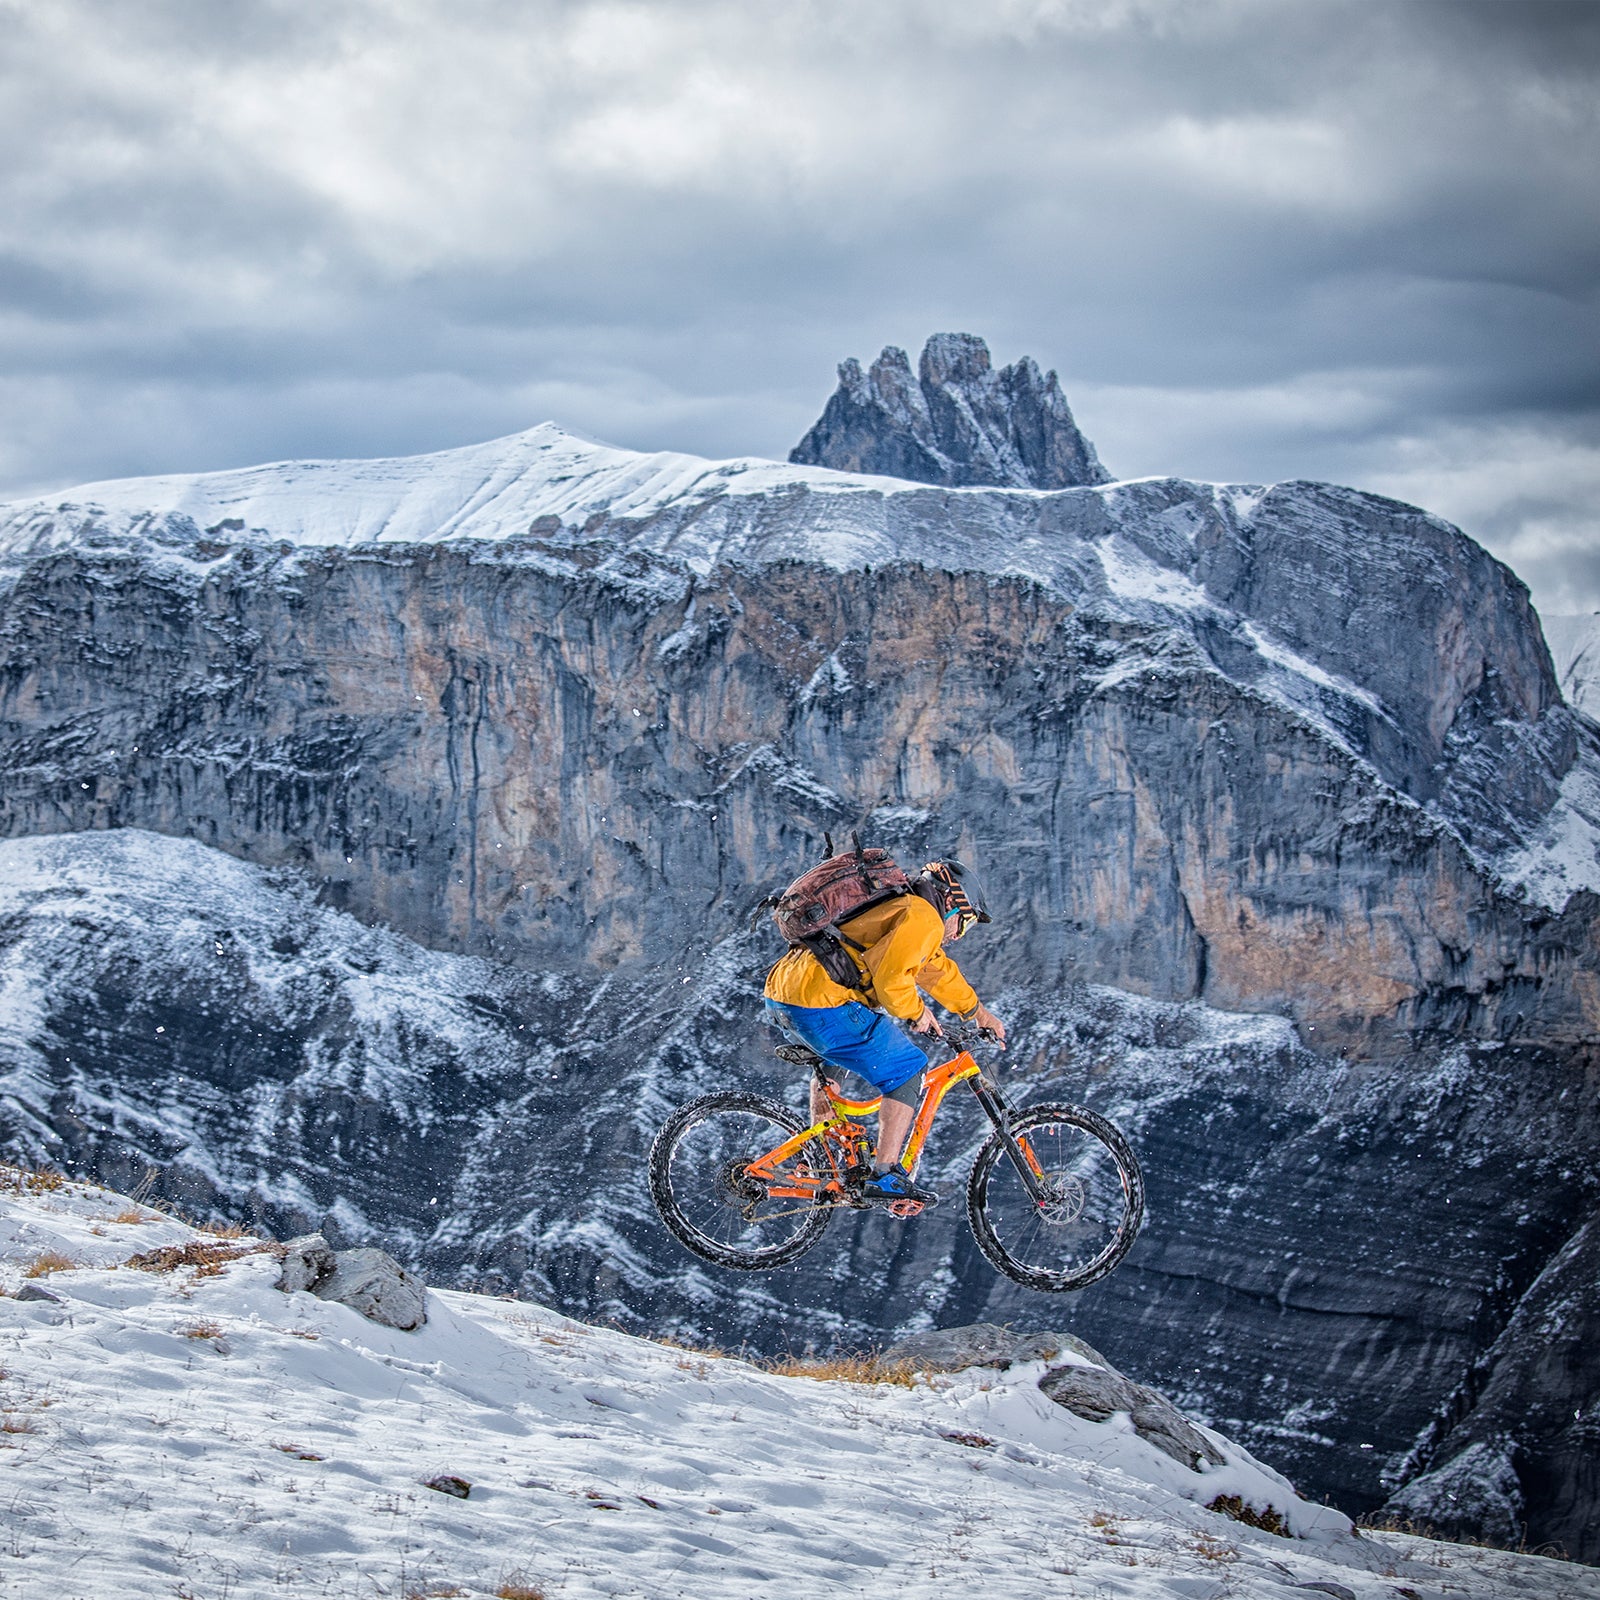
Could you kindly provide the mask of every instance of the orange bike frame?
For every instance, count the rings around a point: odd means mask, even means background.
[[[827,1201],[844,1195],[846,1171],[855,1153],[871,1145],[865,1130],[851,1119],[877,1114],[882,1104],[881,1097],[856,1102],[837,1093],[829,1081],[819,1074],[815,1080],[822,1086],[831,1106],[830,1114],[748,1164],[747,1172],[766,1184],[771,1198],[788,1197]],[[901,1161],[907,1171],[913,1171],[945,1094],[957,1083],[974,1079],[983,1100],[981,1070],[969,1051],[964,1050],[950,1060],[926,1070],[923,1093]],[[778,1170],[815,1140],[827,1154],[830,1170],[824,1173],[811,1171],[805,1164],[785,1172]],[[1017,1145],[1036,1179],[1043,1171],[1025,1139],[1017,1138]]]

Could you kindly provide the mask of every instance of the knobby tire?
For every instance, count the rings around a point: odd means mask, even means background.
[[[1013,1281],[1043,1293],[1079,1290],[1107,1276],[1125,1258],[1142,1225],[1145,1206],[1143,1178],[1136,1158],[1121,1131],[1100,1115],[1081,1107],[1048,1104],[1031,1107],[1010,1117],[1013,1137],[1037,1133],[1044,1144],[1049,1129],[1076,1130],[1074,1149],[1081,1167],[1093,1169],[1094,1183],[1083,1201],[1083,1220],[1061,1227],[1030,1216],[1023,1189],[998,1129],[982,1146],[970,1174],[967,1189],[968,1221],[977,1243],[990,1262]],[[1092,1243],[1080,1248],[1075,1235],[1088,1233]],[[1008,1225],[1014,1217],[1020,1227],[1000,1226],[1002,1211]]]
[[[737,1144],[742,1136],[733,1130],[758,1125],[762,1119],[773,1125],[769,1139],[741,1152],[752,1159],[809,1125],[786,1107],[758,1095],[729,1091],[706,1095],[680,1108],[663,1127],[651,1146],[648,1169],[651,1196],[666,1226],[687,1249],[705,1261],[740,1270],[770,1270],[796,1261],[818,1242],[833,1218],[833,1208],[782,1199],[770,1214],[759,1216],[738,1229],[736,1195],[720,1193],[727,1186],[718,1172],[706,1171],[691,1153],[699,1135],[709,1134],[708,1148],[722,1147],[721,1129]],[[719,1219],[747,1235],[767,1233],[770,1243],[756,1244],[719,1237],[705,1229]],[[813,1159],[814,1170],[824,1171],[827,1157],[819,1149]],[[724,1218],[712,1202],[720,1200],[728,1215]]]

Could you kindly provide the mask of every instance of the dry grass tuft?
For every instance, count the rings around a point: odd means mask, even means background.
[[[200,1223],[194,1225],[197,1231],[213,1237],[234,1240],[252,1237],[243,1227],[235,1223],[216,1224]]]
[[[13,1411],[0,1412],[0,1434],[15,1435],[35,1434],[39,1431],[32,1418]]]
[[[159,1220],[157,1214],[136,1207],[127,1209],[108,1219],[115,1224],[138,1225],[150,1223]]]
[[[62,1189],[68,1180],[62,1173],[51,1169],[34,1169],[6,1164],[0,1164],[0,1188],[10,1189],[15,1192],[44,1193]]]
[[[322,1461],[327,1458],[313,1451],[308,1450],[298,1445],[290,1443],[276,1443],[273,1448],[298,1460],[312,1462]]]
[[[312,1342],[318,1341],[321,1336],[317,1331],[305,1328],[290,1328],[281,1330],[289,1336]]]
[[[402,1592],[402,1600],[451,1600],[451,1597],[468,1597],[471,1591],[449,1583],[433,1583],[420,1586],[408,1586]]]
[[[522,1574],[516,1574],[500,1583],[494,1592],[495,1600],[546,1600],[546,1592],[541,1586],[529,1580]]]
[[[668,1349],[686,1352],[692,1355],[707,1357],[722,1357],[730,1354],[720,1346],[705,1344],[696,1344],[672,1335],[662,1335],[649,1340],[653,1343]]]
[[[187,1267],[195,1268],[197,1277],[218,1276],[226,1264],[242,1256],[261,1252],[262,1246],[242,1247],[192,1240],[181,1246],[170,1246],[132,1256],[125,1265],[138,1270],[157,1273],[171,1272]]]
[[[223,1337],[224,1329],[220,1323],[212,1319],[202,1319],[174,1330],[179,1336],[193,1340],[218,1340]]]
[[[912,1365],[900,1362],[888,1363],[877,1353],[862,1355],[844,1355],[826,1358],[801,1358],[789,1357],[763,1363],[764,1369],[778,1376],[807,1378],[820,1381],[834,1381],[867,1385],[888,1384],[911,1388],[916,1387],[917,1373]]]
[[[1203,1531],[1190,1535],[1189,1544],[1191,1551],[1205,1561],[1222,1566],[1234,1564],[1240,1559],[1240,1553],[1236,1547],[1208,1532]]]
[[[79,1264],[56,1251],[45,1251],[34,1257],[24,1272],[24,1277],[32,1279],[41,1278],[57,1272],[75,1270]]]
[[[1270,1505],[1259,1510],[1251,1506],[1236,1495],[1218,1495],[1206,1508],[1246,1525],[1285,1538],[1293,1537],[1285,1517]]]
[[[1106,1544],[1115,1546],[1124,1543],[1121,1537],[1121,1521],[1113,1514],[1097,1510],[1088,1517],[1089,1526],[1101,1532]]]

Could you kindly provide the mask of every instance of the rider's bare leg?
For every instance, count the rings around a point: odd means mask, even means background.
[[[826,1120],[832,1113],[831,1103],[817,1078],[814,1074],[810,1083],[810,1117],[813,1124]],[[835,1083],[834,1087],[837,1092],[840,1086]]]
[[[882,1101],[878,1112],[879,1132],[875,1155],[875,1164],[878,1171],[885,1171],[899,1160],[907,1141],[915,1118],[916,1106],[886,1097]]]

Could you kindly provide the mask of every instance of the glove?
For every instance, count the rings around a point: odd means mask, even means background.
[[[981,1031],[991,1036],[1001,1049],[1006,1048],[1006,1028],[1002,1021],[980,1003],[973,1014],[972,1019]]]

